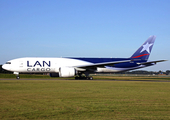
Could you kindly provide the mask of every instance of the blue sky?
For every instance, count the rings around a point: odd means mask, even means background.
[[[126,57],[130,57],[145,41],[150,35],[156,35],[157,37],[149,59],[152,60],[156,60],[165,59],[170,60],[170,13],[169,15],[170,7],[170,0],[156,0],[104,0],[26,0],[0,0],[0,57],[0,64],[3,64],[7,61],[15,58],[26,57],[98,57],[115,57],[119,58]],[[170,61],[162,63],[159,63],[155,66],[146,68],[143,70],[151,70],[155,71],[164,70],[162,71],[170,70]]]

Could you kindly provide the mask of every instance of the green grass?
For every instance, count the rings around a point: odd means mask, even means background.
[[[124,119],[122,120],[139,119],[149,119],[163,119],[165,120],[170,119],[170,82],[149,82],[117,81],[106,81],[68,80],[9,80],[4,80],[0,79],[0,119],[25,119],[64,119],[62,120],[68,119],[81,120],[85,119],[92,120],[94,119],[99,120]]]

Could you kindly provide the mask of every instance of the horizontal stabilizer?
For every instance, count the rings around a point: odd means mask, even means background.
[[[158,62],[163,62],[168,60],[159,60],[157,61],[152,61],[140,63],[136,63],[138,64],[143,65],[154,63],[156,64]]]

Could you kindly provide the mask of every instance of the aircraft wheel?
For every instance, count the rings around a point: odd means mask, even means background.
[[[87,77],[87,80],[93,80],[93,77]]]
[[[20,79],[19,75],[18,77],[17,75],[16,79]]]
[[[93,77],[75,77],[75,80],[93,80]]]

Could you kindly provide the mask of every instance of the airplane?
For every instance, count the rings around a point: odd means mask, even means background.
[[[167,60],[164,60],[148,61],[150,54],[156,38],[156,36],[152,35],[145,41],[142,45],[131,57],[127,58],[77,58],[71,57],[59,58],[55,58],[35,57],[29,57],[14,59],[6,62],[2,67],[2,68],[6,70],[11,71],[15,74],[17,79],[20,79],[19,74],[20,73],[48,73],[52,77],[75,77],[75,79],[88,79],[92,80],[94,78],[91,76],[89,76],[89,74],[96,73],[105,73],[105,72],[109,73],[114,72],[112,73],[137,69],[146,67],[154,65],[158,62],[162,62]]]

